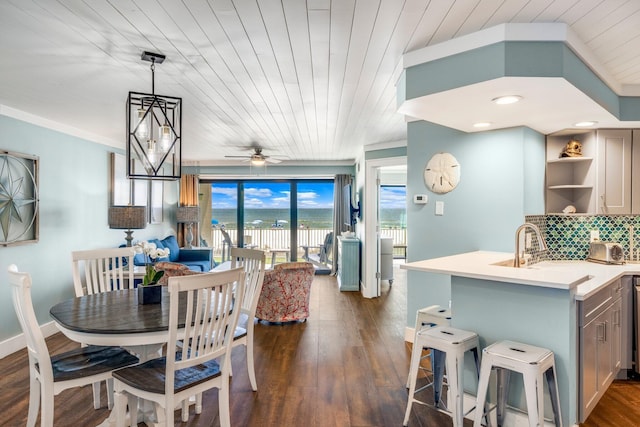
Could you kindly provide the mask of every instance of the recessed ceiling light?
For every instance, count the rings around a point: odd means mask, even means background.
[[[521,100],[522,98],[521,96],[515,95],[510,95],[506,96],[503,96],[492,99],[492,103],[493,102],[499,105],[506,105],[515,103]]]
[[[489,122],[478,122],[473,124],[473,127],[478,128],[483,128],[490,127],[491,125],[491,123]]]
[[[597,124],[597,121],[582,121],[574,124],[574,126],[579,127],[588,127],[593,126]]]

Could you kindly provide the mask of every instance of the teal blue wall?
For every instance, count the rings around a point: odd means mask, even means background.
[[[577,364],[576,344],[577,340],[576,313],[576,306],[573,294],[566,290],[554,289],[459,277],[452,277],[452,291],[455,303],[453,307],[452,327],[475,331],[480,336],[480,349],[492,343],[506,339],[550,349],[554,352],[557,380],[560,393],[561,409],[564,426],[571,425],[570,420],[576,420],[577,382],[576,368]],[[526,409],[521,375],[512,375],[512,385],[508,405]],[[471,368],[474,366],[467,362],[465,380],[473,378]],[[546,399],[544,406],[548,418],[552,416],[551,406]],[[467,383],[467,387],[475,394],[477,383]],[[545,395],[549,394],[545,386]]]
[[[8,265],[15,263],[21,270],[31,273],[33,280],[33,299],[38,321],[42,324],[50,321],[49,308],[56,303],[74,296],[71,271],[71,251],[78,250],[118,246],[125,241],[123,230],[112,230],[108,228],[107,219],[109,176],[109,152],[118,151],[112,148],[0,115],[0,149],[38,156],[40,177],[40,224],[39,243],[0,247],[0,342],[21,333],[13,308],[6,273]],[[177,183],[166,183],[165,191],[165,224],[149,225],[146,229],[134,231],[134,238],[139,239],[175,234],[171,227],[174,215],[171,209],[177,201]]]
[[[544,180],[544,159],[545,137],[524,127],[470,134],[419,120],[408,124],[407,168],[407,199],[412,200],[414,194],[428,194],[427,205],[416,205],[409,201],[407,209],[408,247],[409,262],[478,250],[513,251],[515,231],[527,214],[542,214],[544,210],[543,186]],[[448,305],[450,298],[450,276],[408,271],[408,282],[407,325],[414,326],[416,309],[433,304]],[[424,167],[431,156],[441,151],[453,153],[461,165],[461,182],[453,192],[440,195],[429,192],[425,186],[423,178]],[[444,201],[444,216],[435,216],[435,201]]]
[[[400,79],[397,94],[399,104],[407,100],[468,85],[504,77],[538,77],[563,78],[588,96],[612,114],[622,120],[639,120],[640,102],[636,98],[620,97],[610,88],[563,42],[503,41],[445,57],[429,62],[412,66],[406,69]]]
[[[367,151],[365,153],[365,160],[379,159],[388,158],[399,157],[403,157],[407,155],[407,146],[402,146],[400,147],[396,147],[384,149]]]

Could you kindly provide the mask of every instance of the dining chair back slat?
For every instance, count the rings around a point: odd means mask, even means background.
[[[72,270],[75,294],[79,296],[124,289],[132,288],[134,281],[134,267],[133,258],[135,254],[134,249],[130,247],[114,248],[76,251],[72,252]]]
[[[247,354],[246,356],[247,366],[250,382],[253,390],[257,392],[257,383],[255,373],[253,347],[255,314],[258,301],[263,285],[266,265],[266,259],[265,252],[256,249],[238,248],[231,248],[231,268],[242,267],[245,271],[245,289],[240,316],[236,330],[233,346],[245,345]]]

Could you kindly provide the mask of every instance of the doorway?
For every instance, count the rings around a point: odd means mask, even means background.
[[[363,279],[362,293],[364,297],[372,298],[380,296],[381,274],[381,262],[380,238],[383,234],[383,225],[381,219],[380,202],[384,196],[381,192],[381,187],[383,183],[388,186],[406,186],[407,172],[406,166],[407,162],[406,156],[365,160],[365,190],[364,211],[363,260]],[[402,255],[406,254],[406,237],[403,243],[399,239],[397,243],[394,237],[394,252],[402,250]],[[406,216],[405,212],[402,236],[406,236]],[[400,248],[404,242],[404,248]],[[398,222],[400,227],[402,222]]]

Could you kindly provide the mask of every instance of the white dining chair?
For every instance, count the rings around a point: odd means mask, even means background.
[[[168,282],[169,302],[169,325],[167,349],[176,349],[180,340],[186,344],[179,351],[168,351],[165,357],[150,360],[144,363],[114,372],[116,426],[125,427],[126,407],[135,408],[137,397],[152,402],[164,410],[164,416],[158,414],[167,426],[174,426],[174,408],[182,402],[182,421],[188,421],[188,401],[190,396],[199,395],[205,391],[214,388],[218,389],[220,426],[230,427],[229,385],[231,345],[240,310],[233,310],[234,304],[240,304],[244,290],[244,273],[241,267],[232,270],[187,276],[171,277]],[[186,302],[186,310],[179,312],[180,300]],[[130,417],[132,426],[138,425],[135,417]],[[201,413],[201,406],[196,405],[196,414]]]
[[[12,290],[13,304],[27,343],[30,378],[30,394],[27,427],[35,426],[40,406],[41,426],[53,426],[54,414],[54,396],[67,389],[91,384],[110,379],[112,370],[138,363],[138,358],[118,347],[87,346],[57,355],[50,356],[33,308],[31,294],[32,281],[29,273],[19,272],[16,265],[10,265],[8,269],[8,278]]]
[[[134,260],[135,252],[132,247],[123,247],[121,248],[112,248],[76,251],[72,251],[72,274],[76,297],[115,290],[134,288]],[[106,384],[108,409],[113,409],[113,382],[110,378]],[[93,387],[94,408],[98,409],[100,405],[100,383],[95,383]]]
[[[134,288],[134,259],[135,251],[131,246],[122,248],[114,248],[74,251],[72,253],[72,274],[76,297],[115,290]]]
[[[234,335],[233,347],[244,345],[246,349],[246,358],[248,374],[253,391],[257,391],[257,385],[254,364],[254,353],[253,348],[254,334],[255,314],[258,301],[264,280],[266,261],[265,252],[255,249],[235,248],[231,248],[231,268],[242,267],[245,273],[245,289],[241,307],[240,315]]]

